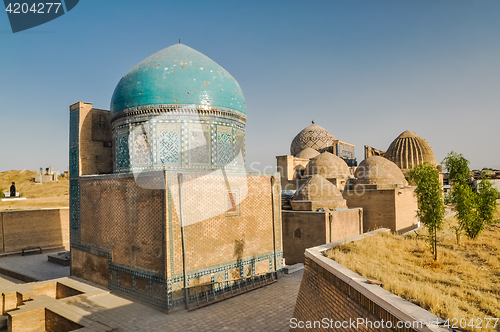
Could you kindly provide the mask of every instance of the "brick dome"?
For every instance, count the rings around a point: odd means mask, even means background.
[[[428,162],[432,164],[437,165],[436,159],[433,151],[429,144],[425,140],[415,133],[409,131],[405,131],[396,138],[391,144],[387,150],[385,157],[396,164],[400,168],[403,170],[409,170],[418,165]]]
[[[293,201],[338,201],[344,199],[341,193],[337,187],[323,177],[319,175],[314,175],[296,192],[293,198]]]
[[[300,132],[296,135],[291,144],[290,151],[291,155],[295,156],[303,150],[308,147],[320,152],[328,151],[333,145],[336,139],[330,132],[323,128],[313,123],[309,126],[305,128]]]
[[[316,150],[313,149],[309,147],[308,147],[304,149],[294,157],[305,159],[311,159],[321,154]]]
[[[378,185],[387,184],[403,186],[407,186],[407,182],[400,168],[396,164],[385,158],[380,156],[371,156],[360,163],[354,175],[357,179],[356,184],[374,184]]]
[[[326,178],[348,178],[350,175],[350,171],[348,166],[344,160],[337,156],[331,153],[327,152],[323,152],[322,154],[311,159],[307,165],[305,175],[311,176],[318,174]]]

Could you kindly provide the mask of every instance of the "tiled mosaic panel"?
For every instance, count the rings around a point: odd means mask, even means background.
[[[164,266],[164,261],[162,247],[163,235],[163,202],[163,190],[144,189],[136,185],[133,177],[122,177],[124,178],[92,179],[81,179],[81,243],[111,250],[113,263],[120,264],[161,274]],[[150,181],[160,181],[157,177]]]
[[[70,111],[70,134],[69,143],[70,147],[69,152],[69,165],[70,177],[79,177],[79,109]]]
[[[229,127],[221,126],[217,126],[217,164],[228,164],[232,163],[233,159],[233,146],[232,129]]]
[[[179,164],[181,160],[181,146],[180,133],[179,129],[175,130],[164,130],[158,131],[158,150],[159,162],[162,164]]]
[[[213,173],[209,175],[184,175],[183,190],[183,216],[186,227],[185,231],[187,267],[189,274],[209,274],[210,270],[216,271],[218,265],[221,272],[234,264],[233,270],[239,275],[253,259],[255,264],[264,261],[259,267],[268,266],[266,272],[274,270],[274,264],[269,265],[269,260],[273,252],[273,233],[271,183],[269,176],[241,176],[229,175],[225,177],[221,174]],[[182,247],[180,222],[178,214],[178,179],[177,174],[169,174],[169,188],[170,192],[169,203],[169,245],[171,263],[168,275],[175,276],[182,272]],[[279,240],[281,236],[279,194],[278,184],[274,185],[276,248],[280,256],[282,251]],[[228,194],[227,183],[232,191],[238,191],[240,200],[238,204],[239,216],[227,216],[227,210]]]
[[[116,140],[115,153],[116,153],[115,164],[116,169],[120,170],[121,169],[128,169],[130,166],[129,144],[128,139],[128,135],[124,134],[126,135],[121,135],[117,136]]]

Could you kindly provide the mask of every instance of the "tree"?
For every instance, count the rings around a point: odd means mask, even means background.
[[[483,226],[484,224],[491,225],[494,221],[494,214],[497,208],[497,198],[499,194],[498,190],[493,186],[486,173],[482,171],[481,178],[481,182],[479,182],[478,189],[477,197],[478,203],[478,217],[482,222]]]
[[[469,161],[462,156],[464,155],[451,151],[448,155],[443,162],[449,174],[449,179],[453,182],[459,182],[466,183],[470,176]]]
[[[471,186],[467,182],[470,178],[469,161],[459,154],[453,151],[448,154],[443,162],[449,173],[449,177],[453,184],[452,189],[453,200],[456,204],[458,225],[455,229],[458,240],[462,231],[471,239],[476,238],[482,231],[486,224],[492,224],[494,213],[497,207],[496,200],[498,192],[487,178],[486,173],[482,172],[481,181],[479,184],[477,193],[472,190]]]
[[[434,260],[437,260],[437,231],[442,229],[445,210],[441,185],[439,178],[439,173],[436,167],[427,162],[416,167],[410,171],[409,176],[412,182],[416,184],[415,194],[417,197],[419,208],[418,214],[421,222],[425,225],[428,230],[429,236],[429,240],[434,256]]]

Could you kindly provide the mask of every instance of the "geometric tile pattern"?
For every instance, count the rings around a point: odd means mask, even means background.
[[[70,211],[69,215],[70,231],[70,244],[79,243],[80,233],[80,190],[78,176],[79,178],[79,136],[80,108],[77,108],[70,110],[70,118],[69,157],[70,185],[69,192],[69,201]]]
[[[244,155],[235,161],[235,151],[245,151],[245,125],[241,120],[223,118],[213,115],[196,116],[171,114],[170,116],[151,118],[147,115],[132,116],[113,122],[113,130],[115,158],[114,170],[120,173],[133,171],[170,170],[212,170],[224,168],[228,170],[244,170]],[[126,140],[121,135],[128,135]],[[127,140],[129,147],[124,147]],[[128,159],[132,158],[132,164]]]
[[[217,160],[218,164],[230,164],[233,160],[233,153],[232,149],[233,147],[232,136],[232,132],[226,132],[226,127],[218,126],[217,133],[217,152],[218,158]]]
[[[178,207],[179,197],[178,174],[169,172],[167,190],[145,189],[137,186],[133,176],[107,176],[96,178],[81,178],[81,244],[79,248],[91,248],[111,251],[109,287],[160,306],[170,308],[184,304],[182,239]],[[282,257],[279,178],[275,176],[274,186],[270,176],[219,175],[199,173],[183,175],[183,207],[188,285],[196,285],[208,282],[215,278],[219,281],[237,279],[281,270]],[[228,281],[215,286],[216,292],[225,292],[236,286],[236,282]],[[216,209],[213,215],[197,222],[191,223],[199,212]],[[158,184],[152,183],[145,187],[158,188]],[[162,178],[150,178],[154,183]],[[191,295],[192,300],[198,296],[196,292]]]
[[[335,137],[331,133],[325,129],[313,123],[313,124],[307,127],[297,134],[293,140],[291,144],[290,151],[291,155],[295,156],[299,153],[304,149],[308,147],[321,152],[327,151],[332,152],[332,147],[335,141]]]
[[[128,140],[128,136],[127,134],[123,134],[118,136],[117,136],[115,144],[116,157],[115,160],[115,167],[118,169],[127,169],[130,167],[129,144]]]
[[[158,145],[160,164],[179,164],[180,162],[181,151],[180,140],[180,131],[159,131],[158,136],[159,140]]]
[[[90,245],[113,251],[113,263],[127,266],[159,274],[163,271],[164,266],[163,241],[163,203],[164,191],[157,189],[145,189],[137,185],[133,177],[121,177],[123,178],[88,179],[81,179],[81,244]],[[144,187],[154,188],[154,182],[147,186],[141,182]],[[161,181],[157,178],[153,178],[149,181]]]

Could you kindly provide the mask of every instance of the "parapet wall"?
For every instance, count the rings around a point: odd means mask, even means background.
[[[57,208],[55,209],[23,210],[7,211],[0,211],[0,253],[9,253],[21,251],[22,249],[30,246],[43,248],[62,247],[69,247],[69,208]]]
[[[367,279],[363,278],[345,267],[326,257],[323,253],[337,243],[335,242],[306,250],[305,269],[291,323],[291,331],[331,331],[335,330],[352,331],[427,331],[443,332],[451,330],[437,326],[437,322],[443,320],[433,314],[385,290],[378,285],[368,283]],[[375,231],[338,242],[350,242],[374,234]],[[387,228],[378,231],[389,231]]]

